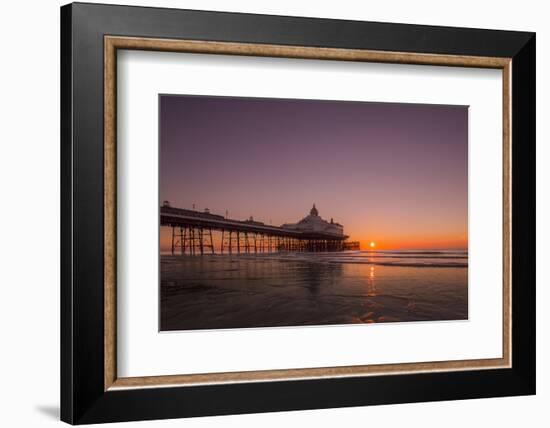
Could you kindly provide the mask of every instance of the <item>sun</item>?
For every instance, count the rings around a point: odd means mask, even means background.
[[[375,248],[376,244],[374,241],[372,241],[369,243],[369,247],[371,248]]]

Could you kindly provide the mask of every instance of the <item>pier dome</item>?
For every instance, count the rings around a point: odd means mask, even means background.
[[[310,215],[313,216],[318,216],[318,209],[317,211],[316,207],[314,202],[312,209],[310,211]]]

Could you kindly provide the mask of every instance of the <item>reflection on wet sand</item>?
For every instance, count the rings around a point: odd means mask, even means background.
[[[445,254],[421,255],[410,253],[402,257],[392,254],[380,254],[380,258],[358,252],[346,252],[332,255],[306,254],[279,254],[195,257],[191,256],[161,256],[161,330],[178,330],[339,324],[406,321],[452,320],[467,319],[467,255]]]

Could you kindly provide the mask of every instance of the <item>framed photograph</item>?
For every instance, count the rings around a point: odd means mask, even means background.
[[[535,394],[535,37],[533,33],[75,3],[61,8],[61,153],[62,159],[61,420],[75,424]]]

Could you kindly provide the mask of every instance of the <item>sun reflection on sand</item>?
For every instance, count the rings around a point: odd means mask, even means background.
[[[377,292],[375,280],[375,268],[374,266],[370,266],[369,272],[367,280],[367,292],[366,296],[369,297],[373,297],[377,295]]]

